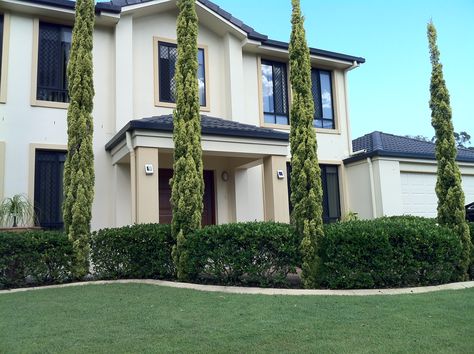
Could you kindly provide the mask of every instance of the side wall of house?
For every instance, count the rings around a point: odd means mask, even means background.
[[[28,195],[30,200],[34,200],[34,171],[35,149],[40,148],[56,150],[63,150],[67,144],[67,109],[32,106],[31,95],[36,93],[36,88],[32,87],[33,59],[37,53],[33,53],[34,38],[37,34],[34,29],[34,17],[13,13],[10,16],[9,34],[11,39],[8,54],[4,57],[8,64],[7,98],[6,103],[0,103],[0,139],[5,145],[4,196],[9,197],[18,193]],[[114,114],[114,64],[113,33],[111,29],[96,27],[94,41],[94,79],[96,95],[94,102],[94,145],[96,180],[95,198],[92,225],[94,229],[111,225],[112,211],[110,180],[112,179],[110,158],[104,149],[105,142],[115,133]]]

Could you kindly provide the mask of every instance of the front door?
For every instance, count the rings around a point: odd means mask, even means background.
[[[173,169],[159,169],[159,222],[162,223],[167,224],[171,223],[172,217],[172,212],[170,200],[171,196],[171,189],[169,182],[173,174]],[[201,222],[203,226],[215,224],[215,200],[214,177],[214,171],[206,170],[203,173],[205,188],[203,198],[203,213]]]

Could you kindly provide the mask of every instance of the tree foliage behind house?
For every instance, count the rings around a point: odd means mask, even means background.
[[[93,82],[93,66],[92,57],[95,10],[94,0],[76,0],[76,16],[74,24],[70,57],[67,70],[68,86],[70,100],[67,117],[68,143],[68,151],[64,171],[64,193],[63,214],[65,231],[72,242],[75,254],[75,260],[74,275],[79,278],[87,274],[89,270],[89,242],[92,202],[94,197],[94,178],[93,135],[93,120],[92,115],[94,91]]]
[[[179,13],[177,23],[177,39],[178,55],[175,74],[176,88],[176,108],[174,112],[174,126],[173,139],[175,144],[173,169],[174,173],[171,181],[172,191],[171,201],[172,205],[172,232],[178,242],[172,254],[177,268],[178,278],[185,281],[187,277],[185,269],[188,255],[184,245],[186,237],[196,229],[200,228],[203,208],[203,195],[204,189],[201,141],[200,107],[197,75],[198,63],[197,59],[198,49],[197,45],[198,23],[194,0],[178,0]]]
[[[430,91],[431,95],[430,106],[432,113],[432,126],[434,127],[436,136],[436,157],[438,164],[436,191],[438,199],[438,223],[451,227],[459,235],[463,246],[463,251],[460,269],[460,276],[465,278],[470,261],[470,252],[472,245],[470,239],[468,226],[465,220],[465,209],[464,207],[465,199],[461,183],[461,176],[459,168],[455,160],[457,151],[452,120],[452,114],[450,104],[450,98],[443,75],[442,65],[439,60],[440,54],[437,45],[437,33],[432,21],[427,25],[427,30],[432,68]]]
[[[291,128],[290,132],[291,160],[291,202],[293,206],[291,217],[291,222],[303,236],[301,248],[303,260],[302,267],[302,276],[305,287],[310,288],[316,286],[316,278],[318,263],[318,242],[323,235],[321,171],[318,164],[316,135],[313,127],[314,105],[311,89],[311,75],[310,54],[305,35],[304,20],[301,13],[299,0],[292,0],[293,9],[292,18],[292,29],[289,49],[290,67],[290,80],[292,88],[293,100],[290,115]]]

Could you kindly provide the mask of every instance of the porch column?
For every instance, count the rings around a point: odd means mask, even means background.
[[[286,169],[286,156],[268,156],[263,159],[264,175],[264,191],[265,221],[271,221],[289,223],[289,208],[288,193]],[[277,174],[280,169],[284,174],[284,178],[279,179]]]
[[[136,223],[159,223],[159,197],[158,174],[158,148],[152,148],[138,147],[135,149],[136,159],[135,157],[136,169]],[[153,173],[148,172],[148,175],[145,169],[146,165],[151,165],[153,169]]]

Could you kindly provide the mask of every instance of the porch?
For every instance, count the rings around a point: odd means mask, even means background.
[[[204,199],[203,225],[255,220],[272,220],[282,222],[289,222],[289,210],[286,166],[288,151],[288,133],[206,116],[202,116],[202,144],[205,188]],[[137,223],[170,223],[171,215],[169,178],[172,178],[173,147],[172,132],[173,128],[171,115],[132,120],[105,146],[110,154],[114,171],[113,187],[115,198],[114,224],[118,226]]]

